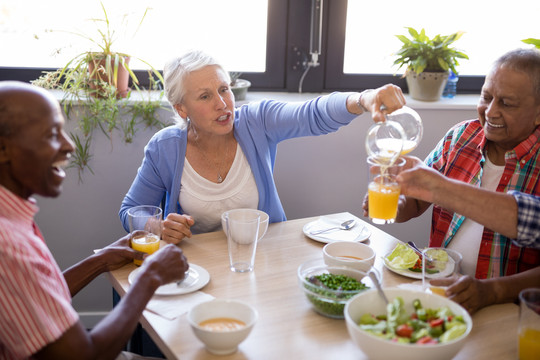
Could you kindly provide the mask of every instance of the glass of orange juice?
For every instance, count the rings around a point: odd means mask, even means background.
[[[160,246],[162,209],[160,207],[147,205],[142,205],[133,207],[128,210],[128,220],[131,237],[131,247],[135,250],[149,254],[152,254],[158,250]],[[134,263],[138,266],[142,264],[142,261],[134,259]]]
[[[447,248],[437,247],[429,247],[422,250],[421,256],[422,272],[422,282],[424,291],[429,292],[443,296],[445,296],[446,290],[456,279],[455,277],[459,276],[462,259],[462,254],[455,250]]]
[[[371,221],[376,224],[389,224],[394,222],[397,214],[398,201],[400,193],[400,187],[396,180],[396,177],[402,169],[405,163],[405,159],[399,158],[391,165],[382,164],[372,157],[367,158],[370,180],[368,186],[368,210]]]
[[[519,295],[520,305],[520,315],[518,331],[518,342],[519,360],[527,360],[540,359],[540,288],[530,288],[521,291]]]

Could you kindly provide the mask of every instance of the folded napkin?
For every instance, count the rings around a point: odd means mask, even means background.
[[[196,292],[180,295],[170,295],[164,296],[154,295],[146,307],[146,310],[150,311],[169,320],[173,320],[187,312],[194,306],[200,303],[214,299],[214,296],[208,294],[201,291],[196,291]]]
[[[357,222],[355,226],[348,230],[341,230],[337,229],[312,236],[314,236],[319,239],[324,239],[330,241],[354,241],[366,230],[363,225]],[[333,218],[325,216],[321,216],[318,220],[310,224],[306,231],[309,235],[312,232],[314,232],[334,227],[339,227],[342,222],[348,220],[348,218]]]

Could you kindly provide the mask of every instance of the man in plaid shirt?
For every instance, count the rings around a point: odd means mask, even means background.
[[[503,192],[512,191],[540,195],[540,96],[540,52],[536,49],[511,51],[498,59],[486,78],[478,105],[478,119],[464,122],[453,127],[426,159],[426,164],[448,178],[468,183],[484,190]],[[502,233],[494,231],[484,223],[479,223],[454,209],[450,209],[434,204],[430,246],[448,247],[459,251],[463,256],[462,272],[467,275],[447,290],[471,312],[502,299],[516,299],[520,282],[540,265],[540,249],[519,246]],[[406,197],[401,201],[397,221],[403,221],[418,216],[428,209],[432,202]],[[485,217],[494,217],[496,213],[507,211],[507,208],[483,207]],[[474,196],[463,199],[465,203],[478,201]]]

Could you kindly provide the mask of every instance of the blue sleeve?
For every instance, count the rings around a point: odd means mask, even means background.
[[[322,135],[337,131],[341,127],[348,124],[359,115],[348,112],[346,102],[351,93],[334,93],[303,102],[284,102],[269,100],[248,104],[240,108],[238,115],[247,122],[246,127],[257,128],[261,126],[269,142],[276,144],[284,140],[297,137]]]
[[[508,193],[514,196],[518,206],[518,212],[517,221],[518,219],[517,230],[518,236],[514,241],[517,245],[525,247],[540,248],[540,197],[511,190]]]
[[[170,211],[178,211],[178,197],[180,177],[176,175],[181,174],[181,169],[185,155],[185,143],[182,147],[182,138],[179,134],[179,130],[172,128],[166,128],[155,135],[145,147],[144,156],[142,163],[132,184],[121,205],[119,216],[124,228],[129,232],[129,225],[127,219],[127,210],[133,206],[144,205],[150,205],[159,206],[164,198],[164,196],[167,196],[166,206],[164,210],[164,218]]]

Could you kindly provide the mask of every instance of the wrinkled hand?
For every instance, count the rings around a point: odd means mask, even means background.
[[[402,90],[397,86],[392,84],[388,84],[373,90],[365,92],[362,98],[362,102],[365,108],[369,110],[375,122],[381,122],[385,121],[385,115],[393,112],[404,106],[406,102]],[[380,109],[382,105],[384,109]]]
[[[101,260],[105,262],[106,267],[107,271],[112,271],[117,269],[131,262],[135,259],[142,260],[145,254],[132,249],[130,246],[130,235],[128,234],[115,242],[100,250],[97,254]]]
[[[487,284],[483,281],[479,279],[473,278],[467,275],[463,275],[444,279],[434,279],[429,282],[433,285],[449,286],[446,291],[446,296],[451,300],[456,302],[462,306],[471,314],[495,302],[492,300],[494,295]]]
[[[443,175],[431,168],[426,166],[421,160],[415,157],[405,156],[406,163],[403,171],[397,176],[397,180],[401,187],[401,194],[425,201],[429,202],[433,202],[433,196],[436,189],[444,180]]]
[[[189,268],[188,262],[181,249],[177,246],[172,244],[168,244],[150,256],[147,257],[141,266],[141,271],[146,274],[153,276],[158,279],[160,284],[162,285],[181,280],[185,277],[185,273]]]
[[[177,244],[181,242],[184,237],[191,237],[192,233],[190,229],[194,224],[194,220],[191,216],[174,213],[170,213],[163,222],[163,228],[161,237],[165,242],[173,244]]]

